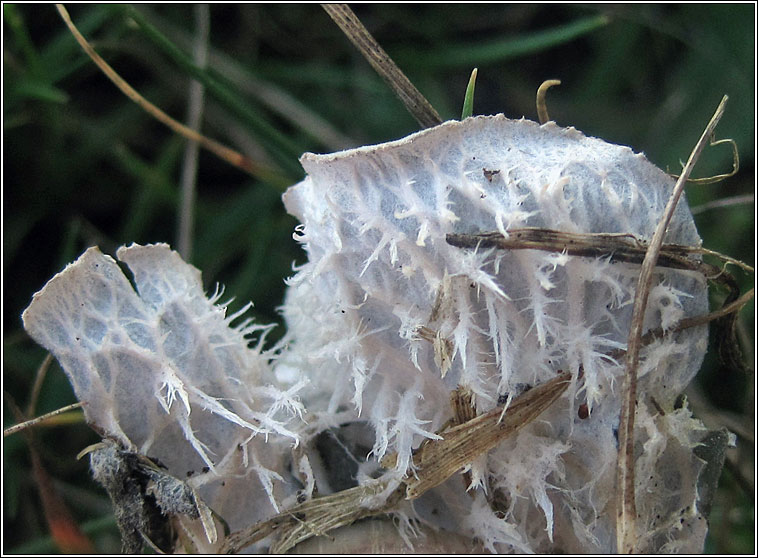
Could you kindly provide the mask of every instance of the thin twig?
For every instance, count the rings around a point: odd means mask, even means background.
[[[507,250],[530,249],[553,252],[564,252],[568,255],[586,257],[608,257],[613,262],[642,263],[649,244],[632,234],[620,233],[577,233],[541,228],[519,228],[506,230],[507,236],[503,236],[500,232],[489,232],[470,234],[447,233],[446,242],[453,246],[472,249],[493,247]],[[656,265],[660,267],[699,271],[711,280],[722,271],[686,256],[700,254],[709,255],[720,259],[726,263],[736,265],[749,273],[754,273],[754,268],[740,261],[718,252],[697,246],[690,246],[674,244],[663,244]]]
[[[94,49],[74,25],[65,7],[61,4],[55,4],[62,18],[81,47],[85,52],[101,70],[123,93],[144,110],[157,120],[169,127],[172,131],[192,141],[196,141],[200,145],[228,163],[255,177],[269,176],[270,171],[261,167],[242,154],[198,133],[194,130],[176,121],[142,96],[124,80],[114,70]]]
[[[199,146],[198,142],[190,140],[185,147],[180,183],[181,187],[181,196],[177,238],[178,250],[184,261],[190,261],[192,246],[194,222],[194,208],[196,193],[196,186]],[[196,4],[194,7],[196,16],[197,28],[193,51],[194,64],[203,69],[206,65],[208,54],[208,44],[210,28],[210,18],[208,4]],[[188,107],[187,126],[194,130],[200,130],[203,114],[205,88],[203,84],[193,79],[190,83],[188,98]]]
[[[538,228],[507,229],[507,237],[499,232],[469,234],[447,234],[446,242],[453,246],[472,249],[491,248],[510,250],[521,250],[528,249],[564,253],[572,256],[598,258],[605,258],[609,261],[642,264],[648,248],[648,243],[630,234],[590,233],[574,233]],[[707,255],[719,258],[727,264],[735,265],[749,273],[754,273],[754,268],[730,257],[702,247],[667,244],[661,246],[655,266],[659,267],[694,271],[702,274],[706,279],[718,284],[728,291],[721,310],[704,316],[681,320],[682,327],[670,328],[667,333],[719,319],[716,339],[719,355],[725,364],[736,370],[746,370],[736,332],[737,312],[752,296],[752,291],[740,299],[739,285],[731,274],[718,267],[687,256],[694,255]],[[660,329],[649,332],[642,337],[643,346],[664,335]],[[613,351],[619,358],[626,352]]]
[[[705,324],[710,322],[724,319],[726,317],[736,315],[743,306],[753,298],[754,294],[754,288],[750,290],[737,299],[719,309],[704,315],[688,318],[684,318],[665,331],[661,328],[657,328],[649,331],[642,336],[641,345],[646,346],[656,340],[680,331]],[[606,354],[612,358],[619,358],[627,352],[622,349],[617,349]],[[730,343],[735,340],[729,339]]]
[[[423,128],[433,127],[441,123],[442,119],[426,98],[417,89],[373,37],[350,8],[345,4],[322,4],[323,8],[377,72],[387,83],[412,115]]]
[[[723,114],[728,97],[724,96],[716,111],[693,150],[676,184],[662,216],[654,233],[642,264],[636,288],[632,318],[627,347],[625,374],[619,430],[619,455],[617,467],[616,498],[616,523],[617,553],[633,553],[636,549],[637,532],[636,521],[634,460],[634,420],[636,407],[637,373],[641,343],[644,315],[652,283],[654,269],[663,243],[663,239],[677,204],[691,171],[714,131]]]
[[[76,402],[40,416],[20,423],[3,430],[3,436],[5,437],[16,433],[35,426],[49,420],[54,417],[75,409],[82,407],[82,402]]]

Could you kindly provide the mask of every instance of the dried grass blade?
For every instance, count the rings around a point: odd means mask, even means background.
[[[221,549],[221,553],[236,553],[250,545],[274,534],[280,534],[270,548],[270,553],[283,553],[312,536],[322,536],[332,530],[370,516],[391,511],[404,498],[413,499],[445,481],[463,467],[536,418],[554,402],[568,387],[572,375],[565,373],[528,391],[513,401],[504,417],[501,407],[443,432],[444,439],[432,441],[420,448],[413,458],[417,466],[416,473],[403,481],[383,480],[341,491],[327,496],[315,498],[293,507],[268,520],[229,535]],[[380,506],[366,506],[369,500],[381,501],[384,493],[384,499]]]
[[[444,482],[451,476],[478,457],[496,446],[503,440],[534,420],[562,395],[570,383],[571,375],[565,373],[526,392],[514,400],[503,416],[503,409],[499,407],[487,413],[440,433],[442,440],[434,440],[422,446],[414,456],[415,473],[406,480],[406,498],[415,499],[428,490]]]
[[[197,143],[224,161],[255,177],[266,179],[273,174],[271,170],[256,164],[249,158],[213,140],[178,122],[142,96],[121,77],[94,49],[73,23],[65,7],[61,4],[56,4],[59,13],[72,34],[85,52],[107,77],[129,98],[154,118],[162,123],[178,134]]]
[[[626,358],[625,376],[619,432],[619,455],[617,469],[616,511],[617,515],[616,525],[617,553],[633,553],[636,549],[637,532],[636,527],[635,483],[634,468],[634,419],[636,404],[637,370],[642,339],[643,321],[653,277],[653,273],[663,242],[664,235],[691,171],[714,131],[723,114],[728,97],[724,96],[717,109],[693,150],[675,186],[665,210],[647,249],[641,268],[636,290]]]
[[[378,508],[366,507],[366,501],[379,496],[384,492],[392,489],[389,481],[378,481],[307,501],[279,514],[271,519],[230,535],[226,540],[220,553],[236,553],[248,546],[275,533],[281,534],[270,548],[270,553],[284,553],[299,543],[314,536],[323,536],[329,531],[345,525],[349,525],[365,517],[388,511],[402,498],[402,491],[395,490],[389,494],[383,505]]]

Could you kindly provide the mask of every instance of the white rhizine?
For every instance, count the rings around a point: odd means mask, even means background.
[[[445,242],[447,233],[501,232],[520,227],[539,227],[579,233],[625,233],[649,240],[673,187],[673,180],[639,154],[565,128],[496,116],[446,123],[395,142],[327,155],[303,155],[307,177],[284,195],[285,206],[303,223],[296,232],[310,259],[290,280],[284,314],[288,327],[285,348],[275,354],[247,348],[242,331],[230,328],[223,309],[204,297],[197,271],[164,246],[130,247],[117,254],[134,272],[138,297],[112,260],[92,248],[47,285],[24,314],[26,330],[59,358],[94,424],[124,444],[160,458],[173,470],[213,468],[196,483],[209,505],[238,528],[272,513],[259,499],[292,498],[295,484],[284,463],[291,458],[309,492],[319,483],[319,466],[312,469],[306,453],[289,457],[295,439],[307,447],[323,429],[364,422],[352,443],[372,449],[370,459],[359,467],[358,480],[368,479],[379,458],[397,451],[396,476],[413,467],[411,451],[451,419],[450,394],[458,385],[471,389],[478,412],[485,412],[564,369],[573,372],[572,384],[564,396],[532,424],[471,465],[473,499],[457,476],[429,492],[402,511],[430,524],[478,539],[490,551],[607,553],[615,550],[614,474],[623,365],[605,355],[626,345],[638,265],[531,250],[460,249]],[[691,453],[703,433],[686,408],[674,410],[674,400],[697,372],[706,349],[707,330],[702,326],[658,341],[644,349],[639,374],[637,489],[641,550],[701,552],[705,525],[696,507],[696,481],[701,464]],[[706,280],[690,272],[660,269],[646,314],[645,328],[671,328],[679,319],[707,312]],[[700,241],[685,201],[681,201],[669,228],[665,242],[698,246]],[[590,418],[578,418],[578,408],[586,403]]]

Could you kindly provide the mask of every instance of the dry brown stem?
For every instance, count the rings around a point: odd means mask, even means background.
[[[509,229],[507,238],[498,232],[474,234],[447,234],[446,241],[456,247],[475,249],[479,247],[514,250],[527,249],[565,253],[569,255],[581,257],[608,258],[609,261],[642,264],[649,244],[629,234],[577,233],[535,228]],[[733,276],[721,268],[688,256],[703,254],[719,258],[727,264],[736,265],[748,272],[755,273],[752,267],[720,253],[703,248],[664,243],[659,252],[656,267],[686,270],[700,273],[707,279],[726,289],[727,295],[722,309],[703,316],[685,319],[665,332],[661,330],[653,330],[642,336],[642,346],[671,333],[718,319],[716,337],[719,354],[723,362],[734,369],[741,370],[745,368],[736,335],[737,312],[752,296],[752,291],[740,298],[739,286]],[[627,352],[618,350],[608,354],[613,358],[623,356]]]
[[[398,98],[402,101],[406,108],[423,128],[433,127],[441,123],[442,119],[426,98],[416,88],[363,25],[353,11],[345,4],[322,4],[323,8],[365,58],[390,87]]]
[[[716,126],[723,115],[728,97],[724,96],[714,115],[711,119],[692,152],[677,182],[648,247],[642,264],[636,288],[632,319],[627,346],[625,374],[619,432],[619,446],[617,470],[616,510],[617,516],[616,527],[617,553],[635,553],[638,536],[636,521],[634,458],[634,430],[637,390],[637,371],[642,340],[643,320],[652,283],[654,270],[663,244],[663,239],[681,194],[693,168],[707,142],[712,136]]]

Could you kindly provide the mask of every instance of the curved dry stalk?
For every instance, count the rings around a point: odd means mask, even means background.
[[[238,152],[219,143],[178,122],[142,96],[123,79],[118,74],[94,49],[73,23],[65,7],[61,4],[56,4],[58,11],[72,34],[85,52],[108,78],[129,98],[158,121],[169,127],[173,131],[189,140],[194,141],[226,162],[257,178],[265,178],[271,175],[272,171],[254,163],[251,159]]]
[[[377,72],[386,82],[412,115],[423,128],[433,127],[441,123],[442,119],[426,98],[416,88],[363,25],[353,11],[345,4],[322,4],[323,8]]]
[[[709,185],[731,177],[737,174],[739,170],[739,156],[738,147],[736,143],[733,139],[729,138],[717,141],[712,138],[710,142],[710,146],[716,146],[724,143],[728,143],[731,145],[733,152],[733,167],[732,171],[714,176],[687,180],[688,184],[703,185]],[[678,178],[678,175],[670,175],[674,178]]]
[[[694,166],[724,112],[728,97],[724,95],[717,109],[694,148],[677,182],[645,254],[637,284],[627,348],[625,374],[619,430],[619,446],[617,472],[616,510],[617,516],[616,527],[617,553],[633,553],[636,549],[637,534],[636,521],[634,459],[634,418],[636,406],[637,386],[637,371],[641,346],[644,315],[652,283],[653,273],[663,242],[663,238],[676,206]]]
[[[538,117],[540,124],[544,124],[550,121],[547,109],[546,100],[546,94],[548,89],[554,86],[560,85],[562,81],[555,79],[551,79],[543,82],[538,88],[536,96],[536,102]]]

